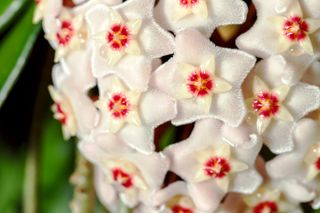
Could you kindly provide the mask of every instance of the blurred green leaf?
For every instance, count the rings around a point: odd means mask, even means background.
[[[0,34],[11,24],[20,13],[22,10],[27,4],[28,0],[1,0],[0,9]]]
[[[24,161],[23,153],[19,152],[12,153],[7,151],[5,147],[1,147],[0,150],[0,206],[1,212],[12,213],[19,212],[19,205],[21,209],[21,197],[23,181]]]
[[[69,212],[69,203],[72,198],[73,188],[69,182],[69,177],[73,171],[74,157],[74,149],[77,144],[70,142],[63,141],[61,130],[61,125],[57,121],[53,119],[51,113],[49,113],[43,126],[43,135],[41,143],[42,145],[41,149],[40,176],[40,212],[52,213],[61,212]]]
[[[170,126],[164,133],[161,137],[159,142],[160,144],[159,143],[160,150],[162,150],[166,148],[168,146],[174,142],[176,133],[176,128],[174,126]]]
[[[33,2],[31,2],[28,7],[28,8],[10,30],[6,34],[1,37],[0,44],[0,83],[0,108],[4,101],[10,91],[26,62],[37,36],[40,29],[40,25],[33,25],[32,21],[34,6]]]

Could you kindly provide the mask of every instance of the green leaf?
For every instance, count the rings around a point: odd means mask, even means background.
[[[48,112],[45,123],[43,125],[43,132],[41,153],[40,160],[41,158],[40,167],[40,197],[39,195],[40,203],[40,212],[52,213],[59,212],[69,212],[69,203],[72,198],[73,188],[69,182],[69,177],[73,171],[74,157],[74,149],[76,145],[75,143],[64,141],[61,132],[61,124],[52,118],[52,114]]]
[[[28,0],[1,0],[0,9],[0,34],[8,28],[11,23],[12,23],[24,8],[27,4]]]
[[[14,84],[26,62],[34,44],[37,36],[40,29],[40,25],[33,25],[32,20],[34,7],[33,4],[29,4],[28,8],[20,18],[8,32],[1,38],[0,43],[0,94],[0,108]]]
[[[176,128],[174,126],[170,126],[164,133],[160,139],[159,143],[160,149],[161,150],[165,149],[168,146],[174,142],[176,133]]]

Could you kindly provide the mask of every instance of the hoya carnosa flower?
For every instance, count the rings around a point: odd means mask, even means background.
[[[164,154],[170,158],[171,162],[170,170],[177,174],[186,181],[189,185],[193,199],[197,207],[205,211],[211,212],[217,208],[220,202],[227,192],[252,193],[261,184],[261,178],[254,168],[254,162],[261,148],[261,141],[256,137],[251,137],[247,136],[248,142],[252,145],[245,148],[238,146],[236,148],[229,143],[225,136],[237,138],[239,136],[237,131],[225,127],[222,122],[214,119],[206,119],[196,122],[194,130],[189,138],[179,143],[170,146],[164,150]]]
[[[56,51],[55,56],[55,62],[57,62],[62,58],[74,51],[80,50],[81,48],[85,46],[86,39],[87,33],[84,25],[83,16],[74,14],[68,10],[64,9],[61,13],[60,16],[55,19],[55,25],[50,28],[46,30],[46,37],[52,45]]]
[[[135,206],[140,202],[145,202],[140,198],[147,197],[157,190],[159,190],[167,172],[169,167],[169,159],[160,153],[151,153],[148,155],[143,154],[132,149],[125,144],[120,138],[115,135],[109,134],[97,134],[92,136],[91,141],[84,140],[79,145],[80,150],[84,155],[88,159],[102,170],[104,174],[104,184],[111,185],[114,189],[117,195],[125,204],[131,207]],[[109,192],[102,190],[106,193],[110,193]]]
[[[173,36],[164,30],[154,21],[153,14],[154,0],[130,0],[118,6],[110,7],[102,4],[98,4],[91,8],[86,14],[86,20],[88,24],[93,53],[92,60],[93,71],[96,78],[111,73],[122,73],[123,78],[132,71],[136,76],[144,80],[145,84],[149,81],[145,76],[149,77],[150,73],[146,73],[146,66],[153,59],[172,53],[174,45]]]
[[[205,35],[206,35],[208,38],[217,26],[235,24],[239,24],[243,23],[246,19],[247,11],[247,7],[245,3],[241,0],[226,0],[222,1],[214,0],[160,0],[158,4],[155,9],[155,15],[158,22],[166,29],[177,33],[179,30],[189,28],[194,28],[200,31]]]
[[[179,33],[176,38],[176,49],[175,54],[172,59],[157,69],[151,80],[151,84],[175,98],[178,104],[178,115],[172,122],[177,125],[189,123],[202,118],[213,117],[223,121],[232,126],[238,126],[242,121],[246,113],[244,101],[242,96],[241,85],[244,79],[254,65],[255,61],[254,57],[241,51],[217,47],[213,45],[210,41],[195,30],[184,30]]]
[[[152,202],[148,205],[141,205],[134,213],[207,213],[197,207],[193,200],[193,195],[189,188],[187,183],[183,181],[177,181],[172,183],[168,186],[152,194],[150,201]]]
[[[290,182],[292,183],[287,185],[286,189],[293,197],[301,202],[308,202],[314,199],[317,191],[320,192],[319,182],[320,180],[320,137],[319,133],[320,127],[318,123],[309,119],[303,119],[298,123],[294,133],[295,144],[295,148],[292,152],[279,155],[267,163],[266,166],[268,173],[272,178]],[[295,183],[296,187],[291,187]],[[300,193],[296,193],[298,189]]]
[[[274,56],[260,62],[256,66],[251,75],[247,78],[244,89],[248,111],[247,122],[255,129],[257,133],[263,137],[264,142],[270,149],[273,153],[281,153],[291,151],[294,145],[293,140],[293,130],[296,122],[310,112],[319,108],[320,104],[320,90],[318,87],[302,83],[291,86],[283,84],[281,80],[281,76],[285,65],[280,56]]]
[[[303,212],[301,208],[299,207],[299,203],[291,200],[278,188],[277,184],[275,185],[272,183],[266,183],[260,187],[254,194],[246,196],[243,200],[246,205],[246,207],[244,211],[246,213],[261,213],[268,212],[273,213],[280,212],[301,213]]]
[[[44,22],[48,21],[47,19],[53,20],[60,12],[62,8],[62,0],[35,0],[36,7],[35,8],[33,19],[33,23],[37,23],[44,19]],[[46,25],[46,23],[43,24]]]
[[[54,117],[62,123],[64,138],[67,139],[71,136],[87,134],[96,126],[99,118],[99,114],[93,103],[87,95],[88,89],[95,85],[95,81],[89,70],[88,52],[84,51],[76,52],[65,59],[59,64],[55,65],[52,72],[54,87],[50,86],[49,91],[54,102],[52,109],[54,113]]]
[[[315,1],[300,1],[296,0],[288,1],[278,1],[274,0],[272,1],[254,0],[253,2],[256,7],[258,16],[257,22],[255,24],[249,31],[240,36],[237,40],[237,46],[241,49],[245,50],[259,57],[263,58],[280,53],[289,53],[297,55],[305,53],[310,55],[319,54],[319,41],[315,39],[318,34],[318,30],[320,27],[320,20],[318,14],[310,12],[312,7],[320,8],[319,2]]]
[[[131,146],[139,150],[140,151],[148,153],[154,150],[153,137],[153,132],[155,127],[165,122],[170,120],[176,116],[176,106],[175,101],[165,94],[159,91],[150,88],[145,92],[129,88],[124,82],[114,75],[110,75],[100,79],[98,79],[99,94],[99,99],[95,103],[101,113],[101,119],[97,131],[117,134]]]

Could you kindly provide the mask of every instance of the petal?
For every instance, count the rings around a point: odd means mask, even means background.
[[[314,55],[314,51],[313,47],[312,42],[309,36],[305,37],[301,42],[300,40],[300,45],[301,45],[305,52],[311,55]]]
[[[129,44],[125,50],[126,53],[133,55],[140,55],[141,53],[141,52],[138,42],[135,40],[131,40]]]
[[[248,169],[249,168],[248,165],[243,162],[233,159],[230,161],[231,165],[231,173],[235,173],[243,171]]]
[[[120,193],[120,198],[124,204],[130,208],[132,208],[136,206],[139,202],[140,201],[139,198],[138,190],[134,188],[130,188],[132,189],[127,189]]]
[[[312,34],[313,33],[319,29],[320,27],[320,19],[314,19],[308,18],[304,20],[307,22],[309,28],[308,29],[308,33]]]
[[[252,88],[254,95],[256,95],[262,92],[269,91],[269,89],[267,85],[260,77],[256,76],[254,77],[253,86],[253,90]]]
[[[144,94],[144,95],[141,99],[141,103],[140,107],[141,111],[141,117],[143,121],[143,123],[153,127],[155,127],[163,123],[172,119],[176,116],[176,105],[175,101],[165,94],[159,91],[155,90],[149,90],[149,91]]]
[[[107,28],[111,23],[110,17],[109,14],[111,12],[109,7],[106,6],[102,4],[99,4],[95,5],[90,9],[88,11],[85,15],[85,19],[88,25],[89,30],[92,36],[93,35],[108,30],[108,28]]]
[[[261,176],[257,171],[253,169],[251,169],[235,174],[230,184],[230,191],[240,193],[249,194],[255,192],[258,187],[260,186],[263,181],[262,177]]]
[[[294,119],[286,107],[282,105],[280,105],[279,112],[277,113],[275,118],[278,119],[283,120],[281,121],[293,122],[294,120]]]
[[[279,37],[278,42],[278,46],[276,52],[277,53],[284,53],[289,50],[290,50],[290,48],[294,46],[294,43],[289,40],[289,39],[284,36],[280,34]]]
[[[225,80],[221,78],[215,77],[214,80],[214,88],[213,93],[222,93],[230,91],[232,89],[232,85],[228,82]]]
[[[196,15],[200,16],[204,18],[207,18],[208,16],[208,10],[206,0],[201,0],[192,8],[192,12]]]
[[[199,209],[206,212],[214,212],[214,210],[218,208],[219,205],[225,194],[215,182],[211,181],[206,181],[206,182],[195,184],[188,184],[188,189],[193,200],[198,209]]]
[[[216,183],[220,189],[224,192],[228,192],[230,181],[228,177],[223,177],[225,178],[215,179]]]
[[[263,134],[270,124],[271,120],[270,118],[264,118],[258,117],[257,120],[256,125],[258,134],[260,135]]]
[[[206,114],[210,113],[210,109],[212,104],[212,97],[210,94],[204,97],[200,97],[196,98],[196,102],[198,106],[202,108],[204,113]]]
[[[128,114],[127,121],[130,125],[131,124],[138,126],[142,125],[141,124],[141,121],[139,113],[136,111],[132,111]]]
[[[173,12],[171,17],[174,22],[176,22],[188,15],[191,14],[192,14],[192,10],[191,9],[182,7],[178,5],[178,4],[177,2],[176,7]]]
[[[309,189],[303,184],[296,180],[290,179],[289,180],[283,181],[281,183],[281,187],[285,194],[289,197],[295,201],[302,202],[309,202],[313,200],[315,196],[315,195],[314,191]]]
[[[137,19],[135,20],[131,20],[126,23],[126,24],[129,28],[130,29],[130,33],[134,35],[138,34],[140,30],[142,24],[142,20],[141,19]]]
[[[289,9],[289,14],[292,16],[296,16],[303,17],[303,13],[301,8],[300,3],[299,1],[293,1],[293,3],[292,3],[290,8]]]
[[[194,66],[190,64],[184,63],[179,62],[178,64],[177,62],[177,70],[178,72],[181,76],[183,80],[187,80],[189,78],[190,74],[197,70],[197,67]]]
[[[272,92],[276,94],[277,94],[278,97],[280,102],[284,101],[288,94],[290,90],[290,86],[284,85],[279,87],[278,87],[274,89],[272,89]]]
[[[307,181],[311,181],[316,178],[316,177],[319,173],[318,168],[317,170],[316,166],[312,165],[310,165],[307,171],[306,178]]]
[[[107,55],[106,62],[107,60],[107,65],[112,66],[116,65],[124,55],[125,53],[122,51],[114,50],[110,48],[109,47],[107,51]]]
[[[201,65],[201,70],[210,72],[210,74],[214,75],[215,73],[215,57],[214,55],[208,59],[205,63]]]

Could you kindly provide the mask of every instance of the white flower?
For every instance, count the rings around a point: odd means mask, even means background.
[[[315,39],[318,34],[318,30],[320,27],[320,21],[318,13],[312,12],[312,7],[320,9],[320,5],[318,1],[306,1],[302,0],[282,1],[273,0],[267,1],[259,0],[255,0],[254,3],[257,9],[258,17],[257,21],[253,27],[247,32],[240,36],[237,40],[237,46],[241,49],[245,50],[259,57],[265,58],[265,57],[279,53],[289,53],[290,51],[294,54],[300,55],[304,53],[312,55],[319,53],[319,41]]]
[[[145,92],[133,89],[125,85],[118,77],[111,75],[98,80],[99,94],[100,92],[99,99],[96,104],[101,113],[101,119],[97,131],[101,132],[116,133],[131,146],[143,152],[148,153],[154,150],[153,137],[153,132],[155,127],[175,117],[176,115],[176,106],[175,101],[165,94],[159,91],[150,88]]]
[[[266,168],[271,177],[277,179],[288,182],[284,186],[288,193],[295,199],[301,202],[309,202],[315,198],[316,193],[320,193],[319,180],[320,182],[320,143],[319,126],[316,122],[309,119],[303,119],[298,123],[294,133],[295,144],[295,148],[292,152],[279,155],[267,163]]]
[[[75,53],[62,60],[61,64],[55,65],[52,72],[53,82],[55,87],[49,87],[50,94],[55,102],[52,108],[55,114],[55,118],[59,120],[62,124],[65,140],[72,136],[76,135],[80,136],[84,134],[88,134],[97,124],[99,117],[99,115],[93,103],[87,95],[88,90],[95,85],[95,81],[89,69],[88,53],[85,51],[80,51]]]
[[[151,69],[151,60],[172,53],[174,45],[172,36],[155,23],[152,14],[154,4],[154,0],[131,0],[112,8],[102,4],[98,4],[92,7],[86,14],[86,19],[89,29],[92,48],[93,52],[92,61],[93,72],[96,77],[100,77],[110,73],[114,73],[126,79],[130,85],[140,89],[146,89],[150,75]]]
[[[36,6],[34,13],[33,19],[33,23],[39,23],[43,18],[45,23],[48,19],[50,19],[54,18],[58,15],[62,8],[62,0],[35,0]],[[46,23],[43,24],[46,25]]]
[[[126,204],[131,207],[135,206],[140,202],[142,197],[147,197],[155,191],[159,189],[164,179],[169,167],[169,162],[167,158],[161,154],[157,153],[151,153],[147,155],[142,154],[130,148],[117,136],[108,134],[92,135],[92,141],[85,141],[80,142],[79,147],[84,156],[94,163],[96,165],[103,171],[104,175],[100,181],[104,182],[105,185],[111,185],[114,189],[117,196]],[[100,190],[100,198],[104,198],[109,193],[104,190]],[[102,197],[101,193],[108,193]]]
[[[242,95],[241,84],[255,63],[255,58],[241,51],[216,47],[207,39],[198,32],[193,30],[186,30],[179,33],[176,38],[176,50],[173,58],[163,65],[159,67],[153,76],[151,84],[175,98],[178,103],[178,115],[173,121],[174,124],[178,125],[192,122],[201,118],[214,117],[223,121],[232,126],[238,126],[242,121],[246,113],[245,106]]]
[[[247,99],[247,104],[249,112],[247,116],[247,122],[252,125],[263,138],[264,142],[270,149],[273,153],[281,153],[291,151],[294,145],[293,140],[293,131],[295,122],[303,117],[310,112],[319,108],[320,104],[320,89],[317,87],[302,83],[291,86],[283,84],[281,80],[282,72],[285,65],[280,56],[275,56],[259,62],[256,66],[249,78],[247,78],[245,85],[245,95]]]
[[[176,173],[188,183],[191,191],[192,198],[198,208],[202,210],[211,212],[218,207],[218,205],[223,197],[228,191],[232,191],[242,193],[251,193],[261,184],[261,178],[255,170],[253,166],[257,155],[261,148],[261,142],[257,137],[253,137],[250,141],[246,141],[246,143],[251,143],[251,147],[242,148],[241,146],[235,148],[231,146],[225,138],[225,134],[235,138],[239,135],[237,131],[225,129],[221,121],[211,119],[205,119],[197,122],[191,135],[188,139],[176,144],[171,145],[164,150],[164,154],[168,156],[171,160],[170,170]],[[248,140],[251,137],[247,136]]]
[[[247,10],[247,6],[243,1],[239,0],[226,0],[222,1],[218,0],[160,0],[155,10],[155,15],[160,24],[166,29],[177,33],[179,30],[189,28],[194,28],[200,31],[205,35],[209,37],[217,26],[235,24],[240,24],[244,22],[246,18]]]
[[[68,11],[69,10],[64,9],[56,20],[56,25],[46,32],[46,37],[56,50],[55,57],[55,62],[57,62],[63,57],[72,52],[80,49],[84,46],[86,39],[86,30],[83,24],[83,15],[75,15]]]

